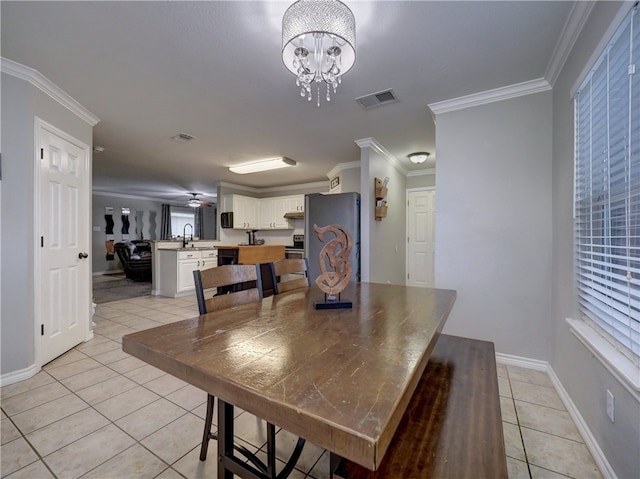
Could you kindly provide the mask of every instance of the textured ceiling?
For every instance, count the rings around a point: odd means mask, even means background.
[[[1,1],[1,56],[36,69],[102,120],[94,127],[94,145],[102,146],[105,152],[94,155],[94,189],[164,198],[178,198],[187,191],[197,191],[210,198],[217,182],[224,181],[255,187],[270,187],[326,180],[326,174],[339,163],[360,160],[356,140],[372,137],[400,161],[407,170],[417,169],[406,158],[413,151],[435,152],[435,127],[428,104],[544,77],[574,2],[551,1],[449,2],[346,1],[356,17],[356,65],[346,76],[329,104],[323,100],[319,108],[300,97],[293,77],[281,61],[281,20],[290,2],[19,2]],[[280,155],[297,160],[298,166],[274,172],[240,176],[227,171],[232,164]],[[364,111],[354,100],[358,97],[392,87],[399,102]],[[186,144],[170,138],[183,131],[196,139]]]

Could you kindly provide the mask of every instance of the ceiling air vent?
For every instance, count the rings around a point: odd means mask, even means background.
[[[369,109],[373,107],[398,101],[392,89],[382,91],[378,92],[369,94],[355,99],[358,104],[364,109]]]
[[[187,142],[193,140],[195,137],[191,135],[184,133],[179,133],[179,134],[171,138],[174,140],[182,142]]]

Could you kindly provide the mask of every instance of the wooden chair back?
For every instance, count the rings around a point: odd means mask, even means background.
[[[308,275],[308,261],[306,257],[301,259],[283,259],[270,263],[271,273],[274,291],[274,295],[296,289],[305,288],[309,286]],[[290,275],[296,275],[293,279]]]
[[[263,295],[262,283],[259,264],[253,265],[243,265],[234,264],[230,265],[224,265],[204,270],[193,270],[197,301],[200,315],[206,313],[262,299]]]

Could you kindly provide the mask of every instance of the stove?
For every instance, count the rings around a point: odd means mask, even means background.
[[[293,235],[293,248],[298,249],[304,249],[304,235],[302,234],[296,234],[298,235]]]
[[[293,244],[285,247],[285,257],[293,259],[300,259],[304,258],[304,235],[293,235]]]

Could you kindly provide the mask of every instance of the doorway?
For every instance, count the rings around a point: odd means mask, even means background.
[[[89,146],[36,117],[36,186],[38,229],[38,244],[36,254],[38,272],[36,326],[37,361],[42,366],[90,337],[91,303],[91,264],[89,258],[90,248],[91,160]]]
[[[407,236],[408,240],[407,247],[407,261],[406,265],[407,275],[406,286],[435,287],[435,228],[436,192],[434,187],[407,189]]]

